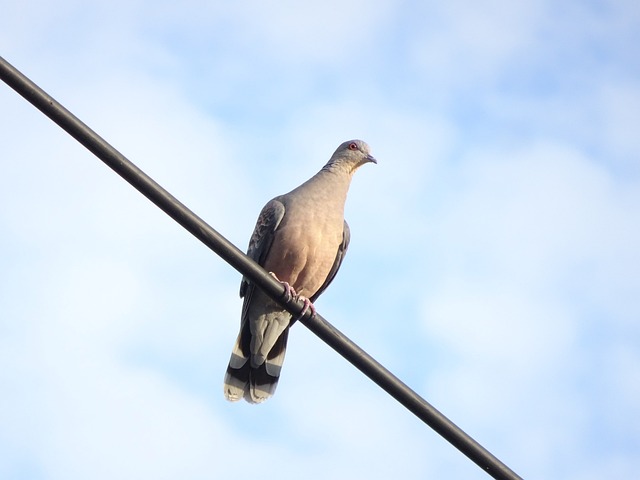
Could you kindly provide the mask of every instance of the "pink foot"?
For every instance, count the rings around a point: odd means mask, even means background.
[[[285,290],[283,294],[283,299],[284,297],[285,302],[289,302],[292,298],[297,297],[297,294],[295,290],[291,286],[288,282],[282,281],[272,272],[268,272],[273,278],[284,286]]]
[[[304,304],[303,310],[296,316],[295,320],[297,320],[301,318],[305,315],[308,310],[311,310],[312,314],[311,317],[313,317],[316,313],[316,309],[314,305],[308,298],[301,295],[296,295],[296,300],[301,300]]]
[[[282,281],[272,272],[268,272],[274,279],[283,285],[285,290],[283,296],[285,302],[289,302],[293,299],[298,300],[303,302],[304,306],[300,314],[296,316],[293,320],[294,322],[304,316],[309,309],[312,313],[312,318],[316,313],[316,309],[313,303],[306,297],[298,294],[292,286],[287,282]]]

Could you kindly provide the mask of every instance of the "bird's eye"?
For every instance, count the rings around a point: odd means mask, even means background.
[[[356,143],[351,143],[348,148],[351,150],[357,150],[357,148],[358,148]]]

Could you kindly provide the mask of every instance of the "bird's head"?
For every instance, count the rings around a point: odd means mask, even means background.
[[[341,144],[336,150],[329,161],[323,169],[327,169],[331,170],[338,169],[343,169],[352,174],[357,168],[366,163],[377,163],[377,161],[370,153],[369,147],[364,141],[355,139],[347,141]]]

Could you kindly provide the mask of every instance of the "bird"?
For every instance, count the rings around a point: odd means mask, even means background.
[[[289,330],[292,324],[310,308],[315,315],[314,302],[332,282],[342,263],[350,241],[350,229],[344,218],[344,208],[349,187],[354,173],[361,165],[378,162],[370,153],[370,148],[364,141],[355,139],[342,143],[318,173],[290,192],[273,198],[261,210],[248,245],[247,254],[285,286],[285,297],[298,299],[304,303],[304,310],[295,317],[244,276],[241,282],[240,295],[243,300],[240,330],[224,377],[224,394],[226,399],[233,402],[243,399],[252,404],[261,403],[274,395],[285,356]]]

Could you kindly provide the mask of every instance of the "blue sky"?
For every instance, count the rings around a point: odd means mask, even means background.
[[[363,138],[380,163],[360,169],[354,179],[346,207],[353,240],[338,278],[316,304],[322,314],[523,477],[580,480],[635,477],[640,466],[640,61],[640,9],[635,2],[404,2],[351,0],[314,2],[152,2],[5,2],[0,20],[0,53],[238,246],[245,248],[259,210],[270,197],[286,192],[315,173],[344,139]],[[489,478],[486,474],[401,407],[303,327],[295,326],[277,395],[262,406],[226,403],[220,385],[239,323],[239,275],[6,86],[0,85],[0,267],[0,477],[15,479],[210,478],[271,474],[283,479],[366,478]]]

